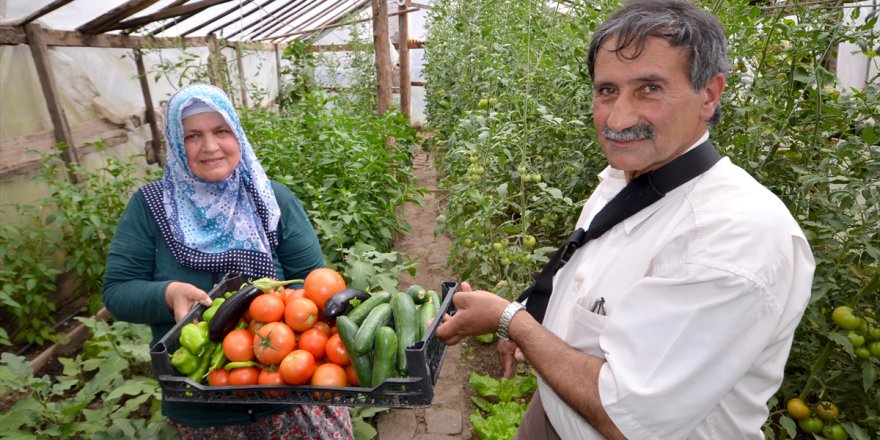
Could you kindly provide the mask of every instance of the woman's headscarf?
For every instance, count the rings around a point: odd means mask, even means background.
[[[268,179],[244,133],[231,101],[221,89],[208,84],[194,84],[181,89],[170,98],[165,109],[165,133],[168,153],[162,180],[141,188],[147,203],[175,259],[183,266],[222,274],[227,272],[257,277],[276,277],[271,251],[278,245],[277,229],[280,217],[280,210]],[[206,105],[221,115],[235,135],[241,151],[241,160],[232,174],[224,180],[212,182],[196,177],[189,168],[184,145],[182,113],[195,102],[197,106]]]

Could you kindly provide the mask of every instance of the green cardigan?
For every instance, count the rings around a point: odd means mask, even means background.
[[[222,275],[183,267],[176,261],[150,213],[142,194],[138,191],[131,199],[118,225],[107,259],[103,291],[103,302],[116,320],[150,324],[153,336],[151,347],[174,326],[173,314],[166,305],[164,293],[167,286],[172,280],[190,283],[208,292]],[[303,279],[312,270],[324,265],[320,244],[301,203],[286,186],[273,181],[272,186],[281,211],[278,228],[279,244],[272,252],[277,275],[282,279]],[[163,413],[173,421],[196,427],[221,426],[244,424],[276,413],[288,407],[284,405],[198,404],[162,401]]]

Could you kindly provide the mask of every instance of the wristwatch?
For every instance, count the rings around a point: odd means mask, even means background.
[[[497,337],[503,340],[510,340],[509,331],[509,326],[515,314],[520,311],[525,309],[524,305],[515,301],[509,304],[504,310],[501,316],[496,332]]]

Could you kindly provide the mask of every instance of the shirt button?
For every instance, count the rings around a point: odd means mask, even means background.
[[[578,291],[580,290],[582,286],[582,282],[578,281],[575,284],[575,290]]]

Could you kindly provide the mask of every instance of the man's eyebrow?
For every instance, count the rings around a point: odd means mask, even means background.
[[[667,83],[668,79],[664,76],[655,74],[635,78],[629,82],[636,83]]]

